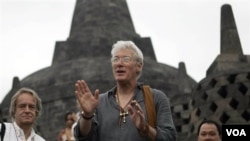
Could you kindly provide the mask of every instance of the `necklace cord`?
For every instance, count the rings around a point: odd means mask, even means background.
[[[119,120],[120,118],[119,122],[119,126],[121,126],[122,120],[123,118],[123,123],[126,123],[126,117],[128,114],[128,110],[126,108],[129,104],[130,102],[131,104],[132,99],[133,101],[134,96],[131,97],[129,101],[128,101],[124,107],[121,106],[120,99],[119,98],[119,94],[117,93],[116,95],[118,104],[120,109]]]

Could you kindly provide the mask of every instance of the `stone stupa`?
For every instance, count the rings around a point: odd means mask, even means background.
[[[36,125],[36,130],[44,137],[48,140],[55,140],[59,131],[64,125],[64,114],[69,110],[77,111],[76,104],[76,99],[74,95],[74,85],[77,80],[82,79],[86,80],[92,90],[99,88],[101,92],[105,92],[114,86],[115,84],[112,74],[110,59],[110,53],[112,45],[118,40],[132,40],[141,49],[144,54],[144,68],[140,81],[150,85],[155,88],[159,89],[166,93],[170,98],[175,97],[171,102],[175,105],[186,103],[191,99],[181,99],[182,94],[186,95],[185,90],[190,94],[191,90],[198,84],[186,73],[185,64],[180,62],[180,68],[176,68],[157,62],[152,43],[150,37],[140,37],[135,31],[126,0],[117,0],[113,1],[107,0],[77,0],[76,3],[71,26],[70,35],[66,41],[57,41],[55,47],[54,54],[51,66],[39,70],[29,75],[20,81],[18,77],[13,78],[13,86],[1,104],[3,120],[11,121],[8,115],[8,111],[10,99],[16,90],[21,87],[30,87],[37,91],[43,102],[43,113]],[[176,117],[177,120],[182,117]]]

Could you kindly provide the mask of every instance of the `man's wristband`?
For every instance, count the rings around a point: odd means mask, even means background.
[[[81,115],[83,119],[87,120],[91,120],[94,116],[94,113],[92,116],[88,117],[85,116],[84,112],[81,112]]]

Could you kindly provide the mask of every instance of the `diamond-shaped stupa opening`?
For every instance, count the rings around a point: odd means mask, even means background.
[[[241,115],[243,119],[244,119],[248,122],[250,119],[250,112],[246,110],[241,114],[243,115]]]
[[[202,99],[206,101],[207,97],[208,99],[208,94],[206,92],[202,94]]]
[[[226,123],[229,119],[230,118],[228,114],[224,112],[223,113],[220,118],[221,123]]]
[[[216,111],[218,107],[216,103],[212,102],[210,106],[210,111],[211,109],[214,113]]]
[[[231,74],[233,75],[229,75],[227,79],[231,84],[234,83],[237,75],[235,74]]]
[[[224,86],[220,87],[220,89],[218,91],[218,93],[221,97],[226,98],[228,93],[227,94],[226,86]]]
[[[202,111],[198,108],[197,107],[196,115],[199,116],[200,116],[201,112]]]
[[[234,109],[238,109],[237,108],[239,104],[239,102],[234,98],[232,98],[230,102],[229,101],[229,105]]]
[[[213,87],[217,84],[217,79],[216,81],[214,77],[210,82],[209,84],[212,88]]]
[[[238,90],[245,96],[248,90],[248,89],[244,84],[240,83]]]

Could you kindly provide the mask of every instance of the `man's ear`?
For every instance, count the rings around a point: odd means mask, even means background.
[[[141,70],[143,66],[143,63],[137,63],[137,68],[139,68]]]
[[[137,63],[136,66],[137,66],[136,69],[136,73],[138,73],[142,71],[143,64],[141,63]]]

